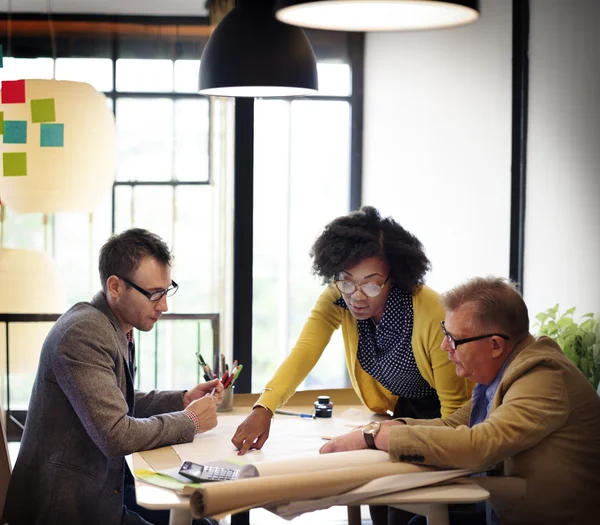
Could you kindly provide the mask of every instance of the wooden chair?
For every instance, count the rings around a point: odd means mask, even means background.
[[[11,474],[11,464],[7,441],[5,416],[4,411],[0,407],[0,420],[1,432],[0,441],[1,439],[0,448],[0,524],[6,523],[2,517],[7,493]]]

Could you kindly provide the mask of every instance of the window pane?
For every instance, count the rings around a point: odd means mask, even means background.
[[[172,225],[173,221],[173,187],[169,186],[137,186],[132,190],[133,204],[133,222],[130,227],[137,227],[146,229],[157,234],[170,246],[172,245],[173,235]]]
[[[175,178],[182,181],[202,180],[207,181],[209,177],[209,160],[208,156],[209,148],[209,99],[201,98],[199,99],[181,100],[175,101],[175,143],[174,162]]]
[[[112,60],[108,59],[78,58],[60,58],[56,60],[56,80],[69,80],[89,83],[99,91],[108,92],[113,90],[113,79]]]
[[[15,213],[5,205],[4,210],[5,215],[4,220],[4,224],[2,229],[3,235],[1,247],[10,248],[45,251],[45,239],[50,240],[50,223],[44,228],[43,219],[43,214],[39,213],[19,214]]]
[[[258,100],[255,104],[255,169],[253,346],[253,391],[260,390],[293,346],[311,310],[323,288],[319,280],[311,275],[311,260],[308,255],[310,247],[328,221],[348,212],[349,194],[350,108],[347,102],[309,100],[303,101]],[[347,386],[341,334],[336,333],[317,366],[305,381],[305,388]]]
[[[173,179],[173,101],[166,99],[148,99],[118,98],[116,104],[116,115],[118,150],[118,161],[117,180],[135,181],[139,180],[150,181],[164,181]]]
[[[133,226],[133,198],[132,198],[133,188],[129,186],[115,186],[115,202],[114,206],[115,228],[115,233],[118,233]]]
[[[176,60],[174,64],[174,89],[176,92],[197,93],[199,85],[199,72],[200,60]]]
[[[173,89],[173,61],[169,60],[124,59],[118,59],[116,67],[117,72],[116,85],[117,91],[124,92],[171,92]]]
[[[1,79],[6,80],[35,79],[53,79],[53,59],[49,58],[22,59],[8,58],[4,58]]]
[[[217,240],[216,233],[217,229],[213,186],[205,185],[201,186],[181,186],[176,189],[176,211],[175,215],[173,253],[175,257],[173,269],[173,277],[181,288],[171,300],[178,313],[213,313],[217,307],[218,284],[214,278],[218,264],[219,251],[215,249]]]
[[[55,213],[54,218],[54,257],[69,306],[77,302],[90,300],[96,292],[100,291],[101,285],[98,274],[98,257],[100,248],[111,234],[111,216],[112,196],[108,195],[104,201],[92,215],[81,213]]]
[[[319,86],[318,95],[325,96],[351,96],[351,75],[350,66],[347,64],[323,63],[317,64]]]
[[[289,301],[290,307],[288,348],[292,348],[318,297],[324,288],[319,279],[310,274],[312,260],[308,254],[310,248],[327,223],[336,217],[349,212],[350,177],[350,104],[346,102],[328,101],[303,101],[292,101],[292,140],[290,178],[289,281]],[[323,355],[304,383],[304,388],[310,389],[344,387],[349,386],[346,369],[341,330],[337,330]],[[311,203],[309,214],[306,205],[307,201]]]

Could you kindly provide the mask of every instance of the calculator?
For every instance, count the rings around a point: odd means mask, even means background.
[[[221,481],[238,479],[239,469],[223,467],[202,465],[188,461],[184,461],[178,473],[194,482],[200,482]]]

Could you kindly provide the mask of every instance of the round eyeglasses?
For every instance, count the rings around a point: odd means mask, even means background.
[[[388,281],[391,274],[389,274],[382,285],[372,282],[367,282],[361,285],[357,285],[355,282],[347,280],[334,280],[335,285],[340,292],[347,295],[352,295],[356,290],[360,290],[367,297],[373,298],[379,295]]]
[[[444,321],[441,321],[441,325],[443,334],[451,348],[454,350],[460,345],[471,342],[495,336],[500,337],[506,340],[510,340],[510,337],[503,334],[499,334],[495,333],[482,335],[463,339],[456,339],[446,330]]]

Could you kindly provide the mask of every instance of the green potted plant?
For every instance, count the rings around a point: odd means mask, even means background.
[[[575,307],[566,310],[563,314],[559,313],[559,304],[535,316],[537,320],[533,327],[538,329],[536,336],[548,336],[557,342],[565,354],[586,377],[591,382],[595,389],[599,389],[600,377],[600,323],[595,319],[593,313],[583,314],[578,324],[574,319]]]

